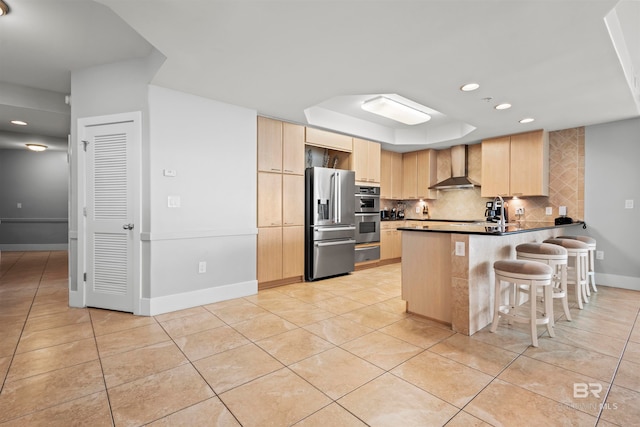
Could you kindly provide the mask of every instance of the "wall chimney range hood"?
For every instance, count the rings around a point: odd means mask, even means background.
[[[467,177],[468,170],[467,157],[468,145],[460,145],[451,147],[451,177],[440,182],[433,186],[429,187],[431,189],[443,190],[456,189],[468,189],[481,186]]]

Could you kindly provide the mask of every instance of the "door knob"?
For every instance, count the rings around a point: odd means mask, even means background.
[[[132,230],[134,228],[134,224],[130,224],[132,223],[123,225],[123,229],[128,230]]]

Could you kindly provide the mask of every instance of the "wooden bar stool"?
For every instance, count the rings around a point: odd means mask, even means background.
[[[549,243],[563,246],[567,251],[568,257],[574,259],[573,265],[568,265],[568,271],[567,284],[575,284],[575,289],[576,299],[578,303],[578,308],[583,309],[583,302],[588,303],[589,301],[587,293],[588,281],[587,269],[589,248],[587,244],[577,240],[571,239],[561,239],[556,238],[544,240],[544,243]]]
[[[550,336],[555,337],[552,326],[553,312],[551,284],[553,270],[550,266],[540,262],[520,260],[503,260],[494,262],[495,281],[494,304],[494,314],[490,332],[496,332],[500,316],[510,321],[529,323],[532,343],[534,347],[538,347],[537,326],[545,323]],[[529,287],[531,295],[537,295],[539,286],[543,289],[544,311],[541,316],[538,315],[537,304],[537,297],[529,298],[529,309],[527,314],[522,311],[516,298],[518,285],[525,285]],[[508,294],[508,304],[500,304],[504,301],[502,293],[502,282],[509,283]]]
[[[595,262],[596,240],[588,236],[559,236],[558,239],[571,239],[578,240],[585,243],[589,246],[589,254],[587,270],[588,277],[590,285],[594,292],[598,292],[597,291],[595,280]],[[589,288],[587,285],[587,295],[590,296]]]
[[[552,283],[552,295],[553,299],[561,299],[564,313],[568,321],[572,321],[568,304],[567,279],[567,274],[568,254],[566,249],[562,246],[545,243],[525,243],[517,246],[516,251],[517,259],[541,262],[551,266],[553,270]],[[526,286],[519,290],[528,294],[528,289]],[[555,321],[552,317],[552,326]]]

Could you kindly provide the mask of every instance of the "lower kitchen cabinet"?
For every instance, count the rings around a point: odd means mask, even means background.
[[[259,283],[282,279],[283,240],[282,227],[258,228],[257,251],[257,278]]]
[[[396,229],[382,229],[380,237],[380,260],[386,260],[390,259],[401,258],[401,234],[402,232]]]
[[[258,229],[257,248],[257,277],[259,288],[264,288],[283,284],[287,281],[294,282],[302,280],[304,272],[304,226],[293,226],[291,227],[264,227]]]
[[[282,274],[283,278],[303,276],[304,272],[304,253],[305,249],[304,244],[304,226],[295,226],[291,227],[283,227],[282,232],[282,239],[283,243],[282,252],[283,256],[282,265]]]

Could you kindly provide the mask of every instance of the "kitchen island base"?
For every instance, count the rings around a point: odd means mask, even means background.
[[[432,232],[422,229],[402,228],[402,297],[407,303],[407,311],[450,325],[454,331],[467,335],[472,335],[491,323],[494,294],[493,286],[494,280],[493,263],[497,260],[516,259],[516,246],[522,243],[541,242],[546,239],[559,236],[567,225],[528,230],[524,232],[497,234]],[[583,225],[579,223],[570,226]]]

